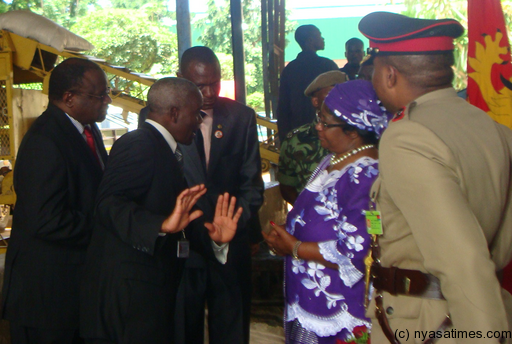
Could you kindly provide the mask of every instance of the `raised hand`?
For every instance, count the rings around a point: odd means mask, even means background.
[[[198,209],[190,214],[191,209],[202,195],[206,193],[207,190],[203,183],[184,190],[176,199],[176,204],[172,213],[163,223],[162,226],[161,231],[165,233],[175,233],[182,230],[192,221],[201,216],[204,213]]]
[[[238,207],[238,211],[234,212],[236,204],[236,197],[231,197],[231,199],[228,193],[224,193],[224,196],[220,195],[217,201],[214,218],[212,223],[207,222],[203,225],[208,229],[210,238],[220,245],[220,244],[229,242],[235,236],[238,221],[243,211],[242,207]],[[229,197],[231,202],[229,204]]]

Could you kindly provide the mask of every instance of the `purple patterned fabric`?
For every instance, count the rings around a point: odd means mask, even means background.
[[[364,262],[370,242],[370,238],[367,232],[364,211],[368,209],[369,191],[378,174],[378,161],[369,157],[362,157],[340,170],[327,171],[331,155],[328,155],[320,164],[311,180],[298,197],[293,208],[288,215],[286,226],[288,232],[302,241],[318,242],[320,252],[327,261],[337,264],[339,269],[331,269],[313,261],[296,260],[289,256],[285,256],[285,321],[286,343],[297,343],[312,342],[316,336],[318,343],[334,343],[338,340],[344,341],[353,336],[351,332],[355,327],[364,326],[370,329],[370,321],[365,317],[364,298]]]
[[[394,116],[386,110],[378,99],[371,82],[363,80],[352,80],[344,83],[338,84],[330,91],[325,100],[325,105],[341,120],[362,130],[371,131],[375,132],[377,139],[381,136],[382,132],[386,129],[388,123]]]

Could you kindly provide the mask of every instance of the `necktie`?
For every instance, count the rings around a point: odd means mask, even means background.
[[[94,141],[94,139],[92,131],[89,125],[88,125],[84,127],[84,133],[86,137],[86,141],[88,146],[94,155],[99,165],[100,165],[100,161],[98,156],[97,153]]]
[[[177,146],[175,152],[175,156],[178,162],[181,169],[182,172],[183,170],[184,164],[182,151],[180,150],[179,146]]]

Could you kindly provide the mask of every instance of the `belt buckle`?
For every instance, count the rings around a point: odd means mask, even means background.
[[[409,295],[410,291],[411,280],[406,275],[404,278],[404,294]]]

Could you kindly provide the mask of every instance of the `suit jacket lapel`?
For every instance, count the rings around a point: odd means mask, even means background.
[[[172,176],[170,176],[170,179],[174,180],[178,187],[177,194],[179,194],[182,190],[186,188],[186,181],[184,180],[184,176],[181,170],[180,165],[175,155],[170,146],[163,136],[155,127],[148,123],[144,123],[140,128],[146,129],[150,130],[153,135],[156,139],[159,160],[171,162]]]
[[[193,186],[199,184],[206,184],[206,174],[204,166],[201,161],[197,148],[195,141],[194,141],[189,145],[185,145],[178,143],[178,145],[183,153],[184,165],[184,174],[189,186]]]
[[[159,150],[163,152],[163,156],[166,152],[166,156],[168,156],[179,168],[179,164],[175,155],[170,147],[170,146],[163,136],[154,126],[150,124],[145,122],[142,126],[141,128],[144,128],[150,130],[152,134],[156,137],[159,146]]]
[[[104,164],[104,168],[107,161],[107,157],[108,157],[102,138],[102,134],[99,129],[96,123],[91,125],[92,131],[94,134],[95,144],[97,148],[100,155],[100,158]]]
[[[227,111],[224,105],[220,104],[219,100],[215,105],[213,112],[213,123],[211,137],[211,141],[210,158],[208,170],[207,174],[209,178],[213,174],[223,152],[223,144],[225,141],[225,133],[228,127],[228,120]],[[215,135],[217,131],[221,131],[222,136],[218,139]]]
[[[171,201],[167,200],[168,196],[158,201],[165,206],[171,203],[175,204],[175,199],[183,190],[187,188],[187,184],[177,158],[168,143],[159,130],[158,130],[151,124],[144,122],[137,131],[146,131],[150,132],[152,143],[156,150],[152,157],[155,161],[156,169],[153,177],[159,186],[168,194]],[[173,237],[167,236],[168,241],[159,241],[155,250],[160,250],[165,246],[165,242],[173,241]],[[146,139],[146,136],[141,137]]]
[[[89,147],[84,139],[77,129],[72,123],[65,113],[60,109],[52,104],[49,104],[48,108],[54,115],[57,122],[61,128],[63,132],[68,139],[68,142],[77,150],[77,154],[84,159],[89,162],[87,166],[94,170],[97,175],[102,175],[103,171]]]
[[[205,169],[205,165],[202,164],[197,147],[196,142],[194,141],[189,145],[178,144],[183,153],[184,167],[184,173],[188,186],[192,187],[199,184],[205,184],[207,187],[207,177]],[[210,199],[203,195],[197,202],[196,206],[203,210],[207,215],[211,215],[213,213],[207,211],[214,210],[214,206],[211,206]]]

